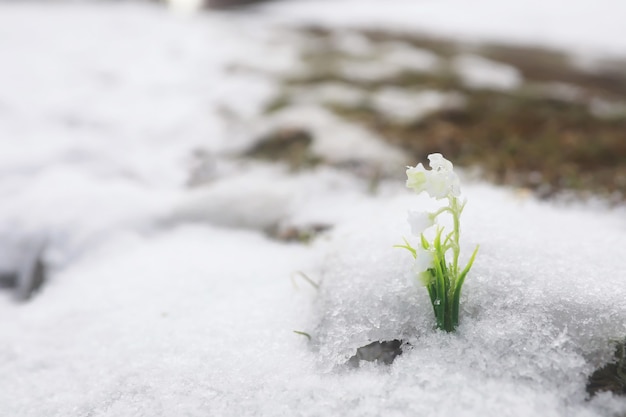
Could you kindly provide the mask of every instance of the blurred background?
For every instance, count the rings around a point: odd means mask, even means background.
[[[457,1],[336,2],[291,0],[274,3],[273,7],[257,9],[262,18],[290,26],[300,40],[298,69],[280,79],[276,96],[266,108],[268,114],[311,99],[346,121],[364,126],[379,138],[404,150],[412,159],[421,161],[431,152],[442,152],[462,166],[474,168],[481,176],[499,184],[507,184],[531,190],[541,198],[573,192],[579,197],[600,194],[614,202],[622,202],[626,188],[626,50],[621,40],[626,32],[611,15],[619,15],[624,9],[618,2],[530,2],[503,5],[493,1],[478,1],[468,5]],[[211,13],[226,9],[243,11],[244,7],[264,2],[249,0],[167,0],[167,6],[176,11]]]
[[[4,201],[0,212],[1,232],[0,283],[11,288],[21,284],[24,298],[43,281],[37,267],[45,247],[47,264],[62,266],[116,228],[150,229],[154,224],[201,219],[220,225],[259,229],[282,240],[305,239],[329,227],[322,220],[297,227],[285,224],[287,199],[265,205],[274,188],[227,182],[247,171],[252,177],[278,166],[294,178],[329,168],[362,180],[373,194],[384,179],[402,180],[405,165],[425,162],[428,153],[441,152],[463,170],[466,177],[481,179],[544,199],[600,199],[605,204],[623,204],[626,189],[626,31],[622,22],[626,5],[619,0],[536,1],[523,2],[430,0],[313,0],[21,1],[0,1],[0,191]],[[204,199],[189,201],[189,190],[205,189]],[[255,213],[232,209],[236,207],[255,207]]]

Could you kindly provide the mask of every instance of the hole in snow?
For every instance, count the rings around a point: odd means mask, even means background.
[[[8,270],[0,271],[0,289],[5,288],[13,290],[18,301],[25,301],[31,298],[33,294],[41,288],[46,279],[46,266],[43,259],[43,251],[44,247],[43,243],[37,243],[33,244],[29,244],[23,251],[17,264],[11,266]]]
[[[609,363],[598,369],[589,377],[586,388],[588,395],[593,396],[599,392],[605,391],[609,391],[617,395],[626,395],[626,339],[617,344],[615,351],[614,362]]]
[[[354,367],[359,367],[361,361],[365,361],[381,363],[388,365],[392,364],[396,357],[403,353],[401,346],[403,341],[395,339],[390,341],[376,341],[362,347],[358,348],[356,354],[348,360],[347,365]]]

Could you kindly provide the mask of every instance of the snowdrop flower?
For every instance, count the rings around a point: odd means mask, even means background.
[[[425,169],[421,162],[414,167],[408,167],[406,172],[407,178],[406,187],[413,189],[417,193],[419,193],[426,190],[426,186],[428,181],[428,176],[429,172]]]
[[[432,279],[432,275],[428,269],[434,268],[434,252],[430,250],[424,249],[419,245],[416,249],[416,255],[412,270],[415,275],[419,280],[420,283],[425,286],[429,284]],[[412,278],[411,283],[416,283]]]
[[[426,170],[422,164],[420,163],[414,167],[408,167],[406,172],[407,176],[407,187],[413,189],[417,194],[425,191],[432,197],[438,199],[460,196],[460,182],[458,177],[453,170],[453,164],[438,153],[428,155],[431,170]]]
[[[430,166],[433,170],[438,171],[444,171],[448,172],[453,170],[453,163],[446,159],[439,153],[435,153],[428,156]]]
[[[426,229],[434,225],[434,218],[430,213],[426,212],[413,211],[409,211],[408,216],[408,221],[411,227],[412,234],[419,237]]]
[[[465,267],[459,266],[460,246],[460,219],[465,203],[460,201],[460,185],[459,178],[453,170],[453,164],[438,153],[428,155],[431,170],[426,170],[422,164],[407,168],[407,186],[418,193],[425,191],[433,198],[440,199],[447,198],[448,204],[433,213],[409,211],[408,220],[413,235],[419,236],[420,242],[414,247],[405,238],[405,245],[395,245],[408,250],[414,258],[412,283],[416,283],[415,277],[425,286],[428,292],[435,316],[438,328],[450,332],[455,330],[459,322],[459,307],[461,291],[464,281],[472,266],[478,250],[477,246]],[[444,228],[438,224],[434,239],[430,240],[424,235],[424,231],[435,224],[437,218],[442,215],[452,216],[453,230],[444,233]]]
[[[434,267],[434,253],[432,250],[424,249],[419,245],[416,249],[416,255],[414,269],[415,272],[419,273],[427,271],[429,269]]]

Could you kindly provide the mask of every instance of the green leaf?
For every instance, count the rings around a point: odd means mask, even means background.
[[[455,232],[449,232],[451,233],[447,234],[445,239],[444,240],[443,246],[447,248],[448,246],[449,241],[452,240],[454,233]]]
[[[294,333],[300,335],[307,337],[309,341],[311,341],[311,337],[308,333],[301,331],[293,330]]]
[[[439,252],[436,252],[434,261],[435,265],[436,279],[436,298],[432,301],[435,312],[437,324],[437,327],[441,329],[445,329],[445,317],[447,298],[446,296],[445,279],[441,266],[442,261],[438,258]]]
[[[397,248],[402,248],[407,250],[411,253],[414,258],[416,258],[417,254],[416,255],[416,250],[411,247],[402,245],[395,245],[392,247]]]
[[[405,245],[395,245],[392,247],[397,248],[402,248],[407,250],[412,253],[413,258],[416,258],[417,256],[416,249],[413,248],[410,244],[406,238],[403,238]]]
[[[297,288],[294,278],[295,275],[299,276],[307,282],[317,290],[319,290],[319,283],[316,282],[305,274],[304,272],[300,271],[295,271],[292,275],[292,281],[294,285]]]
[[[430,246],[429,242],[427,241],[423,233],[421,235],[421,242],[423,249],[428,250]]]
[[[480,245],[477,245],[468,263],[459,276],[454,289],[454,293],[452,309],[452,321],[454,327],[458,326],[459,318],[459,309],[461,290],[464,283],[465,278],[472,266],[478,251]]]
[[[457,283],[456,288],[459,289],[462,287],[466,275],[467,275],[473,264],[476,256],[479,249],[479,245],[477,245],[468,263],[459,276],[458,282]]]

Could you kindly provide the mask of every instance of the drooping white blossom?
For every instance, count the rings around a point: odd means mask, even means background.
[[[407,187],[412,189],[417,193],[425,191],[432,197],[438,199],[460,196],[460,181],[453,169],[453,164],[447,160],[439,153],[435,153],[428,156],[430,164],[431,170],[426,170],[422,164],[420,163],[414,167],[408,167],[407,172]]]
[[[406,172],[407,178],[406,186],[412,189],[418,193],[426,190],[426,185],[428,181],[428,176],[429,172],[425,169],[421,162],[414,167],[408,167]]]
[[[429,269],[434,268],[434,251],[428,249],[424,249],[420,244],[416,249],[416,253],[415,262],[413,266],[413,271],[416,275],[422,285],[428,285],[432,277],[431,272],[430,274]]]
[[[446,159],[440,153],[428,154],[429,164],[432,170],[439,171],[453,171],[453,166],[452,162]]]
[[[432,215],[427,212],[415,211],[409,211],[407,220],[411,227],[411,231],[414,236],[419,236],[428,228],[434,225],[434,219]]]
[[[420,242],[415,248],[405,239],[405,245],[397,245],[410,251],[414,258],[414,262],[410,282],[414,285],[420,283],[426,287],[433,307],[438,328],[452,333],[457,327],[459,322],[459,304],[461,287],[468,272],[474,261],[478,248],[477,246],[465,268],[459,267],[460,243],[460,219],[465,203],[459,201],[460,191],[460,181],[453,168],[453,164],[438,153],[428,155],[430,170],[425,169],[422,164],[407,168],[407,186],[418,193],[425,191],[432,197],[438,199],[446,198],[448,204],[431,213],[415,211],[408,212],[408,219],[412,234],[419,236]],[[425,235],[425,230],[434,225],[438,216],[444,213],[452,217],[454,229],[448,233],[445,228],[438,224],[434,240],[429,240]]]

